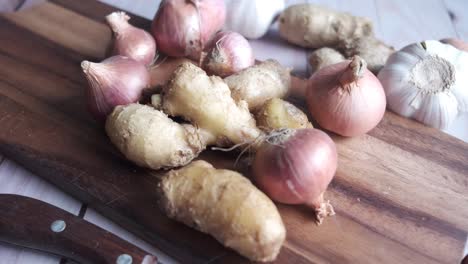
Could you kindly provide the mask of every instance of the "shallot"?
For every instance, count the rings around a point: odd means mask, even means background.
[[[253,65],[255,61],[252,48],[247,40],[241,35],[235,32],[221,31],[216,34],[212,41],[212,44],[208,48],[208,52],[203,61],[203,67],[208,73],[224,77],[228,76]]]
[[[99,63],[95,63],[87,61],[84,61],[80,64],[89,84],[87,91],[88,107],[92,115],[98,120],[102,121],[112,112],[115,106],[120,105],[126,105],[135,102],[139,100],[143,89],[148,88],[150,81],[150,76],[146,67],[142,64],[130,58],[121,56],[113,56]]]
[[[346,61],[328,66],[316,72],[309,80],[308,86],[306,94],[308,108],[313,117],[319,124],[323,128],[344,136],[356,136],[366,133],[375,127],[381,120],[385,112],[386,104],[384,89],[375,75],[367,69],[365,61],[358,56],[354,56],[351,61]]]
[[[156,40],[159,50],[170,56],[177,57],[188,57],[198,60],[205,46],[217,31],[221,29],[224,23],[226,14],[225,6],[223,0],[163,0],[161,3],[152,23],[152,33]]]
[[[149,33],[142,29],[137,28],[129,24],[128,21],[131,18],[123,12],[115,12],[105,17],[107,22],[113,32],[114,36],[112,51],[112,55],[122,55],[131,58],[148,66],[152,64],[156,53],[156,44],[154,38]]]
[[[337,152],[335,144],[329,136],[320,130],[312,128],[306,128],[304,129],[282,129],[272,132],[258,148],[253,164],[254,179],[258,186],[262,190],[272,199],[278,202],[289,204],[304,204],[314,209],[316,216],[317,222],[319,225],[326,216],[334,214],[333,208],[328,201],[325,201],[323,195],[334,176],[337,168]]]
[[[468,43],[460,39],[452,38],[446,38],[440,40],[442,43],[449,44],[460,50],[467,52],[468,52]]]

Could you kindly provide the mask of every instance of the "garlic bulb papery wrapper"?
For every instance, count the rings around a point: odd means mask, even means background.
[[[226,8],[223,0],[163,0],[153,20],[151,31],[157,43],[158,49],[162,52],[170,56],[177,57],[187,57],[198,60],[205,46],[211,39],[216,32],[221,29],[225,22]]]
[[[90,87],[86,90],[88,109],[95,119],[103,122],[107,116],[112,112],[115,106],[120,105],[125,105],[136,102],[140,99],[143,89],[148,88],[150,81],[150,76],[146,67],[142,64],[130,58],[121,56],[114,56],[99,63],[93,63],[88,61],[84,61],[80,64]]]
[[[239,33],[245,37],[251,39],[258,39],[266,34],[275,17],[285,8],[285,0],[225,0],[228,12],[227,11],[226,20],[224,28],[227,30],[231,30]]]
[[[387,98],[389,109],[403,116],[417,120],[427,125],[441,129],[446,129],[459,113],[468,111],[468,53],[461,51],[450,45],[433,40],[412,44],[405,47],[391,56],[378,76],[385,90]]]
[[[112,55],[119,55],[128,57],[142,63],[147,66],[150,66],[154,61],[156,53],[156,43],[153,37],[149,33],[142,29],[137,28],[129,24],[128,21],[131,18],[123,12],[114,12],[107,16],[106,17],[106,21],[113,32],[114,37],[113,40]]]
[[[240,71],[253,65],[255,61],[252,48],[247,40],[241,35],[235,32],[227,31],[221,31],[216,34],[207,50],[209,51],[203,60],[203,67],[208,73],[222,77],[226,77]]]

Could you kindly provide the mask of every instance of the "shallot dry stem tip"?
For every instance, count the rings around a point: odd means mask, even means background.
[[[86,73],[88,73],[92,63],[86,60],[81,62],[81,66],[82,70]]]
[[[118,35],[124,27],[129,26],[128,20],[129,22],[130,18],[125,12],[119,11],[118,12],[114,12],[106,16],[106,21],[109,25],[114,33],[114,34]]]

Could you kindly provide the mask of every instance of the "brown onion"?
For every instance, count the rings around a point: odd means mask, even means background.
[[[88,81],[89,85],[87,92],[88,108],[92,115],[98,120],[103,121],[113,110],[116,105],[125,105],[136,102],[140,99],[142,90],[149,87],[150,77],[148,70],[144,65],[130,58],[121,56],[114,56],[99,63],[93,63],[85,60],[81,64],[82,69]]]
[[[447,38],[439,40],[443,43],[448,44],[449,44],[460,50],[468,52],[468,43],[460,39],[452,38]]]
[[[252,49],[249,43],[243,36],[238,33],[230,31],[220,31],[215,36],[211,42],[210,46],[207,48],[208,52],[205,57],[202,66],[209,74],[213,74],[222,77],[226,77],[251,66],[254,64],[255,60]]]
[[[223,0],[163,0],[161,3],[152,23],[152,33],[156,40],[159,50],[170,56],[177,57],[188,57],[198,60],[206,44],[212,38],[214,33],[221,29],[224,24],[226,12]]]
[[[386,100],[384,90],[381,84],[375,75],[367,69],[365,61],[356,55],[352,60],[339,63],[325,67],[313,74],[309,80],[306,95],[308,108],[313,117],[319,124],[323,128],[344,136],[355,136],[363,134],[374,128],[381,120],[385,112],[386,104]]]
[[[278,202],[289,204],[304,204],[314,209],[317,217],[317,221],[320,225],[324,217],[334,214],[333,209],[329,203],[324,201],[323,195],[334,176],[337,168],[337,152],[335,144],[329,136],[320,130],[311,128],[294,130],[292,129],[284,129],[278,130],[272,133],[263,144],[258,147],[253,164],[254,179],[258,186],[262,190],[272,199]]]
[[[137,28],[129,24],[128,21],[131,18],[123,12],[114,12],[107,16],[106,15],[106,20],[112,31],[114,36],[113,44],[112,55],[122,55],[131,58],[148,66],[152,64],[155,58],[156,52],[156,43],[153,37],[149,33],[142,29]]]

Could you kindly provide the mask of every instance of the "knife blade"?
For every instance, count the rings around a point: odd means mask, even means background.
[[[96,226],[89,222],[50,204],[28,197],[10,194],[0,194],[0,241],[55,254],[80,263],[106,263],[129,264],[133,263],[152,264],[157,263],[157,258],[111,233]]]

